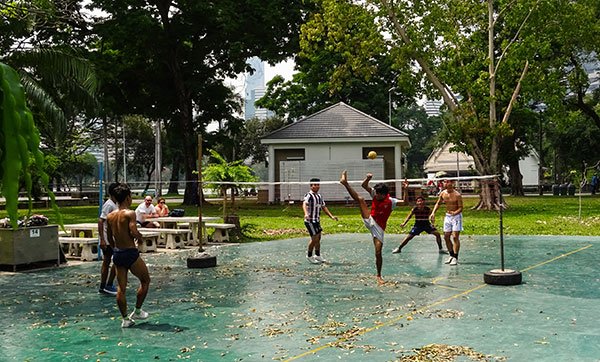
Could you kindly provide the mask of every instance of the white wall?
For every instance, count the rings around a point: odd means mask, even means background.
[[[281,200],[291,200],[296,201],[301,200],[309,190],[308,182],[312,178],[319,178],[322,182],[320,192],[326,200],[335,201],[345,201],[349,196],[346,190],[339,182],[342,170],[346,169],[348,174],[348,180],[357,182],[351,182],[351,186],[360,193],[367,199],[372,199],[360,185],[368,172],[372,173],[374,181],[383,179],[384,172],[383,159],[367,160],[359,160],[333,161],[326,160],[316,161],[282,161],[280,164],[280,180],[283,182],[302,182],[302,184],[281,185]],[[325,183],[328,181],[333,181],[333,183]]]

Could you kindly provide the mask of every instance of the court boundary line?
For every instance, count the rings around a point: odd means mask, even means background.
[[[406,318],[453,300],[472,293],[489,285],[483,282],[480,285],[456,294],[442,299],[407,313],[404,313],[394,318],[383,323],[378,324],[368,328],[363,329],[353,334],[349,337],[341,337],[333,341],[291,357],[282,361],[293,361],[309,355],[312,355],[327,348],[333,347],[341,342],[345,342],[351,339],[379,329],[379,328],[393,325]],[[557,256],[550,259],[528,267],[522,270],[522,272],[527,272],[536,268],[587,249],[593,246],[593,244],[589,244],[585,246]]]

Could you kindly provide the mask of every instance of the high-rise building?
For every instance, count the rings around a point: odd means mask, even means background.
[[[247,120],[256,117],[260,119],[265,119],[273,115],[274,113],[265,109],[256,107],[255,102],[266,94],[264,68],[264,62],[257,57],[252,57],[247,62],[254,70],[253,74],[248,73],[246,74],[244,98],[244,118]]]

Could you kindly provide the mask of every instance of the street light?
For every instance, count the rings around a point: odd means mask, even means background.
[[[388,91],[388,102],[389,108],[388,117],[389,125],[391,125],[392,115],[392,107],[391,96],[391,92],[397,87],[390,87]]]

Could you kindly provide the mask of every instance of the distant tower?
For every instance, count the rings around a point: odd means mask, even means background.
[[[253,74],[247,73],[245,82],[244,111],[244,118],[247,120],[256,117],[260,119],[265,119],[268,117],[273,115],[273,113],[265,109],[256,107],[254,102],[264,96],[266,92],[264,74],[264,62],[257,57],[252,57],[247,62],[254,70]]]

